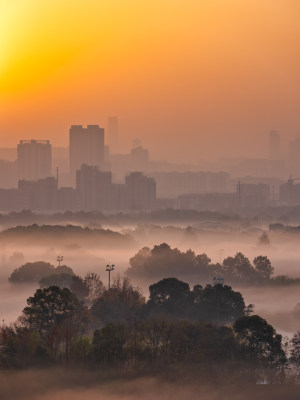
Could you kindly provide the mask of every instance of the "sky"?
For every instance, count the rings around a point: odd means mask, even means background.
[[[71,124],[98,124],[106,128],[108,116],[118,115],[120,127],[120,148],[125,151],[136,137],[144,146],[149,148],[153,158],[182,162],[219,157],[267,157],[267,136],[270,129],[276,129],[281,133],[284,143],[300,135],[300,0],[63,0],[0,0],[0,127],[1,147],[15,146],[20,139],[50,139],[55,146],[66,146],[68,142],[68,129]]]

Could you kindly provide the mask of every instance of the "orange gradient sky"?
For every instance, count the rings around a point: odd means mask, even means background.
[[[105,127],[108,115],[118,115],[120,122],[120,140],[125,150],[136,136],[150,149],[155,157],[181,161],[234,155],[263,156],[267,154],[266,139],[269,130],[277,128],[287,141],[300,134],[300,0],[68,0],[0,0],[0,124],[1,146],[15,146],[19,139],[50,139],[54,145],[67,145],[69,124],[98,124]]]

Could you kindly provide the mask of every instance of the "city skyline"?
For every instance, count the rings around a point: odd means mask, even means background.
[[[298,108],[300,92],[298,74],[300,63],[297,38],[299,33],[298,19],[300,4],[293,0],[255,0],[251,2],[228,0],[173,2],[166,0],[142,3],[136,0],[120,1],[76,1],[70,10],[68,0],[41,3],[34,0],[17,0],[13,3],[4,0],[0,6],[1,45],[0,62],[0,133],[4,146],[9,147],[21,136],[32,136],[50,140],[60,146],[68,144],[64,133],[71,124],[91,124],[103,121],[105,116],[118,115],[120,120],[120,151],[128,150],[132,141],[138,136],[156,159],[170,158],[182,162],[195,161],[205,157],[221,157],[223,153],[231,157],[239,153],[243,157],[251,153],[259,158],[265,153],[266,140],[257,145],[266,132],[276,128],[284,137],[284,141],[290,141],[298,135],[300,123]]]

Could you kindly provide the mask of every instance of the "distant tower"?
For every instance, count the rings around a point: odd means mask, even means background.
[[[281,158],[280,155],[280,136],[278,132],[274,130],[270,132],[269,137],[269,159],[272,160],[278,160]]]
[[[43,179],[51,176],[52,152],[52,148],[49,140],[21,140],[17,147],[17,151],[18,177],[19,180],[27,180],[34,181],[39,179]]]
[[[110,148],[110,153],[117,153],[118,151],[118,142],[119,126],[118,117],[114,116],[108,118],[108,144]]]
[[[105,157],[104,134],[104,129],[99,127],[98,125],[87,125],[86,128],[81,125],[72,125],[69,131],[69,151],[70,171],[72,182],[74,185],[76,176],[76,171],[80,169],[82,165],[96,166],[100,169],[103,169]]]

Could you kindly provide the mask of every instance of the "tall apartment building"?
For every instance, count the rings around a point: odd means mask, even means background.
[[[127,208],[130,210],[148,210],[152,209],[155,203],[156,199],[156,183],[154,179],[146,176],[141,172],[134,172],[125,177],[125,186],[127,198]]]
[[[52,148],[49,140],[21,140],[17,147],[17,157],[18,179],[21,180],[29,180],[34,181],[40,179],[44,179],[51,176],[52,152]]]
[[[104,167],[105,154],[104,139],[104,129],[99,127],[98,125],[89,125],[85,128],[81,125],[72,125],[69,131],[69,148],[70,170],[71,179],[73,184],[75,183],[76,171],[80,169],[82,165],[94,166],[100,169]]]
[[[104,171],[106,172],[101,171],[95,166],[89,166],[84,164],[76,173],[76,188],[78,195],[79,200],[82,210],[109,210],[111,201],[112,177],[111,172]]]

